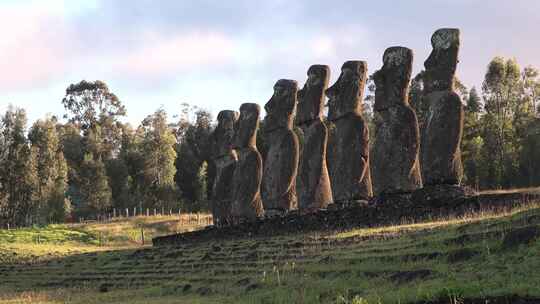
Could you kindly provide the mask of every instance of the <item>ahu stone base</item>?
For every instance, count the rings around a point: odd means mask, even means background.
[[[394,194],[378,197],[369,201],[357,201],[339,205],[331,205],[327,208],[314,213],[304,214],[297,212],[293,212],[282,217],[278,216],[260,219],[252,222],[245,222],[231,226],[221,227],[209,226],[202,230],[159,237],[152,240],[154,246],[167,246],[203,242],[222,241],[227,239],[259,237],[316,232],[328,232],[343,231],[358,228],[400,224],[404,221],[416,222],[435,218],[453,216],[457,217],[482,210],[497,211],[507,211],[518,206],[540,200],[540,193],[518,192],[486,194],[475,194],[470,189],[453,186],[436,186],[417,191],[411,194]]]

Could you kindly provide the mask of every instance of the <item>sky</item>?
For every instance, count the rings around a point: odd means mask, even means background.
[[[89,81],[100,80],[105,82],[127,107],[128,121],[135,125],[162,106],[171,116],[180,112],[180,104],[184,102],[204,108],[216,115],[220,110],[229,109],[237,110],[243,102],[254,102],[264,105],[271,96],[274,83],[281,78],[296,79],[300,87],[304,84],[308,67],[313,64],[328,64],[332,71],[331,83],[337,79],[343,61],[352,60],[367,60],[370,74],[381,67],[384,50],[392,46],[406,46],[414,51],[414,73],[419,72],[431,50],[430,37],[435,30],[442,27],[461,28],[461,49],[457,75],[466,86],[480,88],[487,64],[495,56],[514,57],[521,66],[531,65],[540,68],[540,16],[540,0],[412,0],[332,1],[306,0],[302,1],[268,0],[189,1],[185,0],[0,0],[0,111],[4,112],[9,104],[27,109],[30,122],[49,114],[65,114],[61,101],[68,86],[84,79]]]

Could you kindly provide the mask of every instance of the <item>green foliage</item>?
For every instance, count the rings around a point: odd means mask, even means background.
[[[86,204],[83,208],[85,208],[90,212],[94,214],[108,211],[112,204],[112,195],[108,180],[104,163],[100,158],[95,159],[91,154],[86,154],[82,163],[80,172],[81,186],[80,190],[82,198]]]
[[[37,186],[36,154],[31,152],[26,135],[26,128],[27,120],[25,111],[21,109],[17,109],[10,106],[3,117],[0,120],[0,218],[3,225],[8,224],[13,225],[24,225],[32,222],[32,218],[36,210],[36,202],[33,189]]]
[[[501,57],[495,57],[488,66],[484,82],[482,87],[485,113],[481,118],[482,134],[484,141],[483,157],[486,175],[482,179],[484,188],[495,188],[528,185],[527,181],[521,178],[520,165],[520,154],[523,158],[524,141],[527,135],[535,114],[532,100],[536,100],[536,91],[530,89],[540,83],[536,78],[537,73],[531,68],[526,68],[522,73],[517,62],[513,59],[506,60]]]
[[[176,126],[176,136],[177,140],[176,151],[177,155],[176,166],[177,170],[175,180],[184,200],[185,207],[189,210],[195,211],[208,210],[207,198],[210,197],[211,186],[209,187],[213,182],[213,166],[209,166],[210,160],[210,136],[213,130],[211,114],[204,110],[183,104],[182,113]]]
[[[143,122],[141,126],[142,130],[142,153],[144,161],[144,173],[145,183],[150,186],[146,190],[146,201],[151,202],[154,207],[172,207],[176,200],[176,186],[174,178],[176,173],[175,161],[177,156],[175,149],[176,140],[172,131],[167,122],[167,114],[163,109],[159,109],[152,115],[147,117]]]
[[[69,214],[70,210],[70,203],[65,196],[67,185],[67,164],[62,149],[56,126],[57,122],[55,118],[46,118],[48,119],[36,121],[30,130],[28,135],[31,145],[31,152],[36,162],[36,169],[37,179],[34,191],[34,195],[36,202],[36,222],[42,224],[53,222],[63,222]]]
[[[109,90],[108,86],[103,82],[98,80],[94,82],[89,82],[84,80],[76,84],[71,84],[66,90],[66,94],[62,101],[63,106],[71,113],[70,121],[78,125],[83,129],[88,129],[97,124],[99,120],[109,117],[125,116],[126,110],[117,96]]]

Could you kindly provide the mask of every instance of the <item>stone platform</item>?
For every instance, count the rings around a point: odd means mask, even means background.
[[[357,228],[397,224],[404,222],[422,221],[424,220],[449,216],[459,216],[482,210],[491,211],[504,211],[523,205],[540,201],[540,191],[531,191],[475,194],[465,189],[452,189],[456,193],[460,193],[464,196],[450,197],[446,194],[442,194],[434,189],[422,189],[412,194],[394,195],[389,195],[376,198],[368,202],[351,203],[346,206],[332,206],[327,209],[308,214],[300,214],[292,213],[287,216],[261,219],[232,226],[218,228],[213,226],[197,231],[158,237],[152,240],[154,246],[171,246],[185,244],[237,238],[264,237],[297,233],[342,231]]]

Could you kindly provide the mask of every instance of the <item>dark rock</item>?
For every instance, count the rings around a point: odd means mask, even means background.
[[[465,261],[474,257],[480,254],[478,251],[467,248],[463,248],[461,249],[460,249],[448,252],[448,262],[451,263],[455,263]]]
[[[333,262],[336,260],[333,258],[334,257],[328,256],[323,258],[318,262],[321,263],[328,264]]]
[[[250,253],[245,257],[246,260],[251,261],[257,260],[259,256],[257,252],[258,251],[254,251]]]
[[[236,285],[240,286],[244,286],[250,284],[251,280],[249,278],[245,278],[243,279],[242,279],[236,282]]]
[[[458,29],[440,29],[434,33],[431,40],[433,51],[425,62],[425,76],[424,83],[426,95],[424,97],[429,107],[422,136],[421,155],[422,176],[424,185],[451,184],[460,184],[463,173],[460,148],[463,131],[463,124],[464,116],[463,107],[460,97],[454,90],[454,81],[456,68],[458,61],[458,56],[460,41]]]
[[[343,209],[329,208],[336,204],[330,205],[328,209],[308,214],[299,214],[282,217],[258,219],[220,228],[211,227],[202,230],[152,238],[153,246],[164,246],[221,241],[229,239],[244,238],[257,238],[257,243],[270,245],[258,237],[281,236],[301,232],[343,231],[357,228],[378,226],[398,223],[404,218],[421,221],[438,217],[450,216],[457,217],[482,210],[497,210],[508,211],[522,204],[540,199],[540,194],[521,193],[503,194],[483,194],[470,196],[466,195],[446,205],[447,200],[442,200],[439,206],[432,204],[433,199],[416,201],[409,198],[419,194],[415,192],[411,194],[392,194],[384,195],[373,200],[378,202],[367,204],[356,204],[344,205]],[[491,231],[482,233],[462,235],[458,238],[446,240],[445,244],[462,244],[488,239],[502,239],[503,235],[498,231]],[[242,247],[231,247],[230,251],[245,250],[250,246],[249,244]],[[461,191],[467,193],[467,188]],[[440,190],[445,188],[442,184]]]
[[[201,261],[207,261],[212,259],[212,255],[210,253],[206,253],[201,257]]]
[[[328,97],[329,111],[328,115],[329,125],[329,138],[327,152],[327,160],[332,189],[333,200],[337,202],[366,199],[372,196],[371,174],[369,164],[369,133],[368,126],[361,114],[362,103],[365,84],[367,76],[367,63],[360,61],[348,61],[343,64],[340,75],[336,83],[324,92]]]
[[[235,132],[234,143],[233,148],[237,150],[238,160],[234,172],[231,184],[232,186],[232,195],[231,214],[235,222],[252,221],[263,216],[264,212],[260,193],[260,189],[262,178],[262,158],[256,146],[256,136],[259,124],[260,107],[256,104],[250,103],[243,103],[240,108],[240,116],[238,122],[238,127]]]
[[[537,239],[540,235],[540,228],[537,226],[530,226],[514,229],[513,229],[508,233],[504,236],[502,243],[502,249],[510,249],[515,248],[521,245],[528,245]]]
[[[416,203],[423,205],[430,205],[434,207],[452,206],[464,200],[468,197],[472,196],[476,194],[471,188],[462,186],[445,184],[441,184],[439,185],[429,185],[417,190],[413,192],[411,200]]]
[[[199,295],[204,296],[210,295],[213,292],[212,289],[211,289],[207,287],[201,287],[196,290],[196,291]]]
[[[372,153],[371,163],[373,183],[374,194],[389,193],[398,193],[411,192],[422,187],[419,158],[420,138],[417,118],[415,112],[408,104],[408,88],[412,70],[413,54],[412,50],[402,47],[391,47],[386,50],[383,57],[384,66],[374,74],[374,80],[376,85],[374,109],[376,114],[375,118],[376,130]]]
[[[111,287],[112,287],[112,284],[107,283],[103,283],[101,284],[100,284],[99,288],[99,292],[104,293],[105,293],[109,292]]]
[[[182,289],[185,293],[190,291],[192,289],[192,285],[188,284],[187,284],[185,285],[184,285],[183,289]]]
[[[218,124],[211,136],[210,140],[212,149],[212,159],[214,163],[215,171],[215,177],[212,189],[212,209],[214,224],[218,226],[230,223],[231,219],[232,184],[235,167],[238,159],[237,154],[232,147],[232,143],[234,138],[235,128],[238,118],[238,112],[226,110],[220,112],[217,116]]]
[[[257,283],[253,283],[253,284],[248,285],[245,290],[247,292],[257,289],[261,288],[261,285]]]
[[[325,207],[332,202],[332,193],[326,159],[326,150],[328,139],[328,129],[322,119],[322,112],[325,98],[324,93],[327,87],[330,74],[330,70],[328,66],[324,65],[313,65],[308,70],[308,78],[303,88],[298,93],[298,106],[296,120],[299,132],[300,152],[300,158],[298,170],[297,181],[298,207],[303,212],[312,212]]]
[[[433,273],[431,270],[425,269],[421,269],[423,270],[403,271],[397,272],[391,275],[390,278],[393,281],[399,284],[403,284],[409,282],[420,279],[424,279],[431,275]]]
[[[274,94],[264,107],[267,113],[264,122],[264,135],[269,146],[265,161],[262,185],[262,198],[265,211],[275,210],[284,214],[292,210],[297,209],[296,180],[299,158],[299,145],[297,136],[292,129],[297,100],[297,85],[296,81],[282,79],[277,81],[274,87]]]

